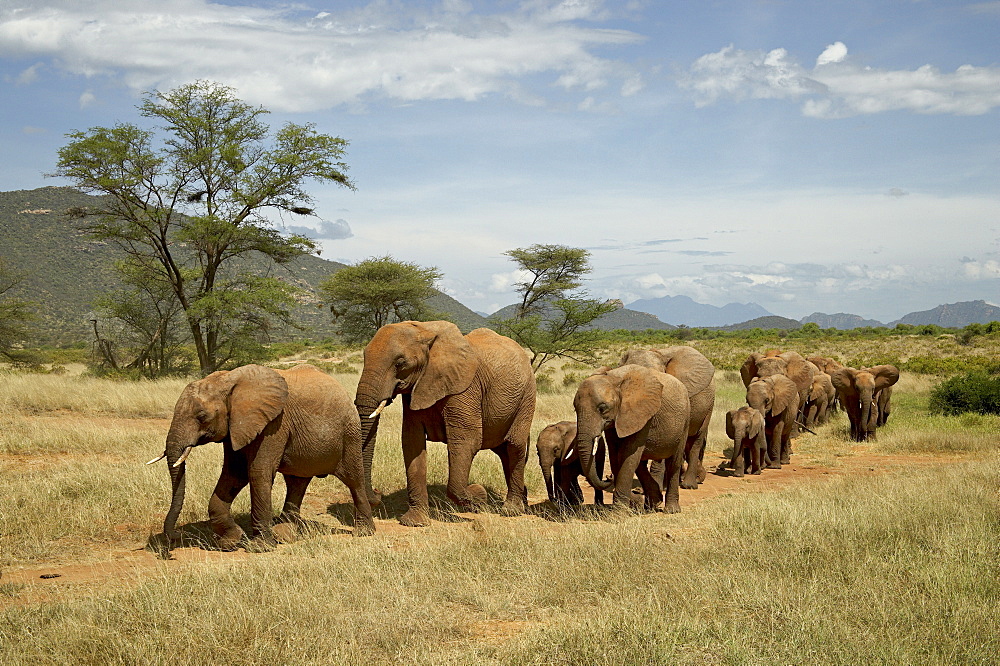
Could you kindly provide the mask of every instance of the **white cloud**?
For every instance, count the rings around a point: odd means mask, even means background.
[[[846,45],[839,41],[830,45],[821,53],[816,62],[817,67],[827,64],[842,62],[846,57],[848,52]]]
[[[680,81],[680,85],[694,92],[696,104],[703,106],[728,98],[739,100],[748,98],[802,100],[803,115],[820,118],[842,117],[899,110],[930,114],[980,115],[1000,106],[1000,66],[961,65],[952,73],[943,72],[928,64],[913,70],[885,70],[857,65],[847,59],[847,46],[837,41],[821,53],[814,69],[808,70],[791,58],[785,49],[775,49],[767,53],[739,50],[731,45],[697,59]]]
[[[81,109],[86,108],[90,106],[95,103],[97,98],[92,92],[88,90],[81,94],[79,98],[79,105]]]
[[[524,281],[530,277],[530,273],[526,271],[518,269],[510,272],[502,273],[495,273],[491,275],[491,281],[489,287],[489,292],[499,293],[512,292],[516,283]]]
[[[475,100],[494,93],[522,101],[538,98],[527,89],[530,76],[549,77],[542,85],[589,93],[617,82],[622,95],[632,94],[642,83],[630,66],[594,54],[595,49],[637,43],[641,37],[629,31],[590,27],[580,22],[604,16],[603,4],[594,0],[568,0],[553,6],[551,2],[535,2],[506,13],[474,14],[468,1],[446,0],[429,7],[376,2],[357,8],[301,15],[293,4],[276,9],[210,3],[206,0],[137,0],[124,5],[106,0],[86,4],[51,0],[43,5],[0,10],[0,51],[19,56],[52,57],[52,66],[76,75],[120,77],[132,89],[169,88],[202,77],[235,87],[246,100],[278,110],[303,111],[364,102],[371,95],[405,101],[444,99]]]

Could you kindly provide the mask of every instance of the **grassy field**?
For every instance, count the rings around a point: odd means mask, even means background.
[[[375,537],[355,540],[343,534],[338,517],[345,514],[345,488],[332,477],[312,482],[303,515],[315,525],[309,537],[267,554],[221,553],[163,561],[141,549],[160,529],[169,494],[165,468],[142,464],[161,452],[171,410],[184,381],[113,382],[83,377],[3,374],[0,382],[0,566],[7,574],[0,581],[0,663],[234,663],[501,664],[995,663],[1000,649],[1000,492],[1000,418],[991,416],[931,417],[925,408],[935,378],[905,373],[894,391],[894,414],[874,443],[849,443],[845,416],[795,441],[794,466],[812,471],[799,482],[763,488],[786,471],[771,471],[686,508],[681,514],[503,518],[491,513],[440,520],[426,530],[395,526],[405,494],[399,445],[399,406],[387,409],[380,428],[374,482],[388,494]],[[204,446],[189,458],[187,502],[178,524],[200,524],[221,463],[220,446]],[[540,395],[532,435],[550,423],[572,417],[573,376],[585,370],[569,365],[553,373],[551,389]],[[714,467],[728,447],[722,415],[744,401],[738,373],[725,369],[716,376],[719,389],[706,460]],[[99,565],[120,562],[118,573],[82,583],[12,582],[19,570]],[[428,477],[439,520],[450,517],[443,490],[447,472],[444,445],[431,443]],[[504,489],[498,458],[486,451],[477,457],[472,477],[500,495]],[[544,498],[544,485],[532,450],[526,479],[535,502]],[[240,521],[248,522],[249,500],[246,492],[233,505]],[[334,375],[353,394],[358,374]],[[144,568],[128,564],[147,557]]]

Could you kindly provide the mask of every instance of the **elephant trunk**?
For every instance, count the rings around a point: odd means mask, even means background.
[[[860,391],[860,401],[861,415],[859,427],[862,439],[867,438],[868,434],[875,429],[875,424],[877,417],[877,409],[873,410],[873,390],[866,388]]]
[[[179,539],[180,535],[176,530],[176,522],[182,509],[185,495],[186,475],[186,457],[195,442],[194,438],[182,436],[179,432],[180,428],[172,423],[168,436],[165,450],[167,466],[171,481],[171,500],[169,509],[164,521],[163,532],[171,540]]]
[[[543,461],[540,466],[545,483],[549,501],[556,504],[556,492],[554,484],[551,461]]]
[[[381,503],[381,494],[374,490],[372,484],[372,471],[380,414],[385,407],[392,399],[391,393],[384,395],[384,391],[378,389],[364,371],[360,380],[355,402],[361,422],[362,457],[365,477],[365,489],[368,495],[370,505],[374,508]]]
[[[742,423],[734,423],[733,444],[733,452],[730,464],[736,469],[738,459],[743,450],[743,443],[746,437],[746,425]]]
[[[577,451],[579,456],[581,468],[591,486],[598,490],[604,491],[612,488],[614,482],[607,482],[599,478],[596,469],[593,451],[594,443],[601,433],[594,434],[578,431],[576,442]]]

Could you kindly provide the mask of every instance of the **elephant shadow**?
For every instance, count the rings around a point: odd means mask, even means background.
[[[172,559],[170,551],[175,548],[196,548],[207,551],[223,551],[216,545],[216,536],[208,519],[176,527],[181,537],[172,541],[162,532],[149,536],[144,550],[152,552],[160,559]],[[353,504],[348,503],[347,519],[336,516],[345,527],[337,527],[316,521],[301,519],[296,520],[296,540],[318,536],[338,534],[351,534],[353,522]],[[233,514],[234,521],[248,534],[251,529],[251,513]],[[278,515],[272,519],[272,526],[285,522]]]
[[[429,484],[427,487],[431,518],[441,522],[462,523],[471,522],[471,519],[458,514],[469,511],[494,513],[499,512],[505,498],[492,488],[486,486],[487,500],[474,510],[459,509],[447,496],[447,487],[443,484]],[[380,506],[373,507],[373,515],[377,518],[387,520],[397,519],[409,510],[407,491],[404,487],[392,493],[382,495]],[[326,512],[345,525],[353,525],[354,506],[348,498],[343,501],[330,503]]]

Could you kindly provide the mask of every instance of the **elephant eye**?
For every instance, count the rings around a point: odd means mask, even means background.
[[[208,420],[209,416],[208,412],[203,409],[199,409],[195,414],[196,419],[201,422],[204,422]]]
[[[397,369],[401,369],[405,367],[406,363],[405,359],[404,358],[400,358],[395,362],[395,366]]]
[[[598,409],[601,414],[605,414],[608,410],[609,406],[608,408],[608,404],[603,402],[598,405]]]

